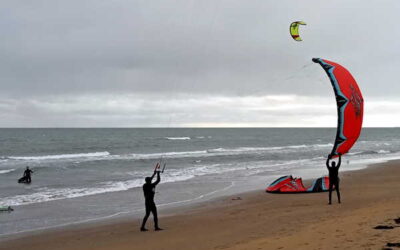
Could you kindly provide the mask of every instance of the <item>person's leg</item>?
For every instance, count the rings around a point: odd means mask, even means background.
[[[154,203],[152,207],[152,211],[154,220],[154,226],[155,230],[161,230],[161,228],[159,228],[158,223],[158,218],[157,209],[155,203]]]
[[[336,191],[337,193],[338,203],[341,203],[341,199],[340,195],[339,184],[340,180],[338,179],[335,185]]]
[[[147,203],[146,205],[146,213],[143,219],[142,224],[140,229],[142,230],[140,231],[147,231],[147,229],[145,229],[145,225],[150,214],[151,210],[151,209],[148,205]]]
[[[331,204],[331,200],[333,185],[333,183],[330,179],[329,186],[329,204]]]

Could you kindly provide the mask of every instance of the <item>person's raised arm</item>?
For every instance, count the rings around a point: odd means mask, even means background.
[[[156,182],[152,183],[155,185],[157,185],[160,181],[160,171],[157,171],[157,178]]]
[[[151,177],[151,181],[153,179],[157,172],[157,170],[159,167],[159,163],[157,163],[154,170],[153,175]]]
[[[152,180],[156,174],[156,171],[154,171],[153,175],[150,177],[151,179]]]
[[[326,166],[329,170],[330,166],[329,164],[330,158],[330,157],[329,155],[326,161]]]

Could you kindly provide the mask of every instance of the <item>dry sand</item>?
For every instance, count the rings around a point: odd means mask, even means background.
[[[327,204],[328,193],[282,195],[265,193],[263,190],[239,195],[242,200],[231,200],[236,196],[222,198],[187,209],[178,215],[161,216],[160,225],[166,230],[157,232],[151,230],[147,232],[139,232],[140,221],[134,220],[121,223],[88,225],[58,230],[46,231],[16,239],[11,239],[0,242],[0,249],[27,249],[31,250],[58,249],[202,249],[382,249],[388,242],[399,243],[400,241],[400,224],[395,223],[393,219],[400,217],[400,161],[393,161],[358,171],[341,173],[342,204],[337,204],[335,194],[333,206]],[[373,229],[376,225],[396,226],[392,229],[382,230]],[[147,227],[152,227],[151,216]]]

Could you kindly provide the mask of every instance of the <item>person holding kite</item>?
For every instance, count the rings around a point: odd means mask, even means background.
[[[156,208],[156,205],[154,201],[155,191],[155,189],[156,185],[160,183],[161,178],[160,177],[160,163],[157,163],[153,174],[151,177],[146,177],[145,180],[145,184],[143,185],[143,189],[145,200],[145,205],[146,213],[143,219],[140,231],[149,231],[144,227],[151,212],[153,214],[155,231],[163,230],[158,226],[157,206]],[[157,179],[153,184],[152,181],[155,176],[156,175],[157,175]]]
[[[338,202],[339,203],[341,203],[340,196],[339,184],[340,180],[338,174],[339,176],[339,170],[341,163],[341,157],[339,154],[339,160],[337,164],[333,160],[330,166],[329,161],[331,160],[331,156],[329,156],[326,162],[326,165],[329,172],[329,205],[331,205],[331,199],[333,188],[334,186],[337,194]]]
[[[335,141],[332,150],[327,159],[326,164],[329,171],[329,204],[331,204],[331,196],[334,185],[337,193],[338,201],[340,203],[339,177],[338,176],[341,163],[341,157],[349,152],[358,139],[362,129],[364,105],[364,100],[360,89],[356,81],[349,71],[339,64],[325,59],[317,58],[313,58],[312,61],[319,64],[325,71],[329,78],[335,94],[337,106],[338,122]],[[338,158],[338,162],[330,162],[333,158]]]

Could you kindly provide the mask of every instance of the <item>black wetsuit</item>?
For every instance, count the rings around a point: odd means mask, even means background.
[[[31,173],[33,173],[33,171],[29,169],[26,169],[24,172],[24,178],[25,178],[27,183],[31,183]]]
[[[143,185],[143,189],[145,200],[146,213],[142,223],[141,229],[144,229],[145,227],[146,222],[151,212],[153,215],[154,221],[154,225],[155,229],[159,229],[158,224],[157,210],[156,205],[154,201],[155,189],[156,185],[160,182],[160,174],[161,173],[157,172],[157,178],[156,182],[152,183],[146,183]],[[153,174],[153,176],[151,179],[155,176]]]
[[[334,168],[333,165],[329,165],[329,161],[330,159],[328,157],[326,164],[327,167],[329,172],[329,204],[331,204],[331,199],[333,187],[334,186],[336,190],[338,199],[338,202],[341,203],[340,198],[340,193],[339,186],[340,180],[338,176],[339,170],[341,163],[341,156],[339,156],[339,160],[336,166]]]

